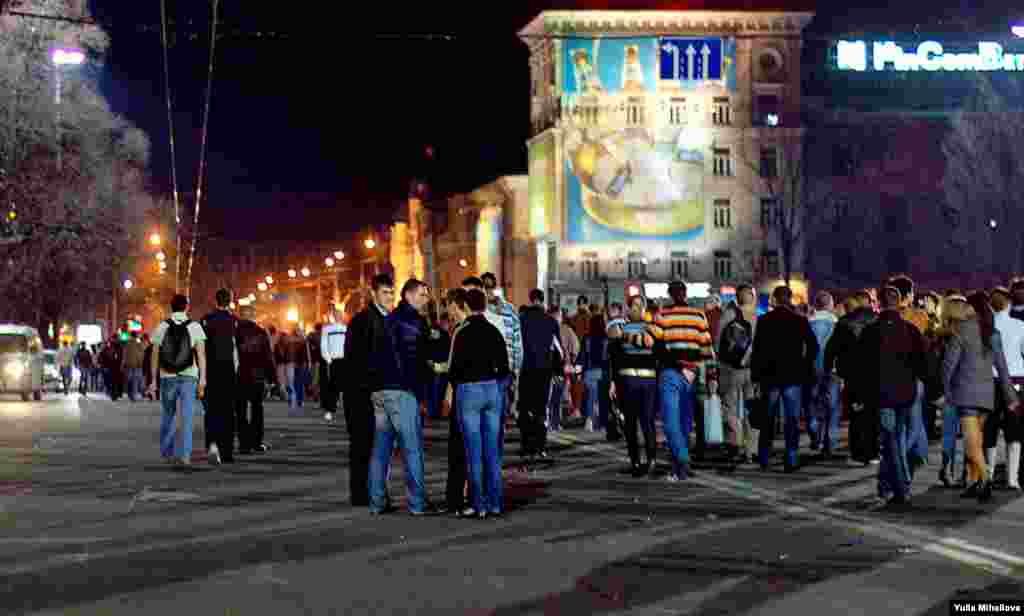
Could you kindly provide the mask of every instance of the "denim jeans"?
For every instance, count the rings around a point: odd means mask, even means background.
[[[957,437],[960,433],[960,419],[957,407],[948,405],[945,405],[943,409],[943,463],[947,463],[951,465],[955,468],[963,462],[962,454],[957,451]]]
[[[567,384],[566,378],[558,377],[551,378],[550,392],[547,404],[547,432],[557,432],[561,430],[562,426],[562,402]]]
[[[909,496],[912,478],[912,470],[908,457],[908,438],[912,429],[912,417],[916,404],[900,408],[880,408],[881,448],[881,464],[879,470],[879,495],[890,492],[897,497]]]
[[[193,431],[193,409],[197,391],[198,380],[193,377],[176,376],[178,377],[162,377],[160,388],[162,408],[162,415],[160,429],[160,444],[162,456],[166,458],[175,457],[186,459],[191,458]],[[176,417],[179,399],[181,404],[182,421],[182,436],[183,444],[181,448],[176,448]]]
[[[696,405],[695,387],[687,381],[682,372],[676,369],[664,369],[659,372],[658,389],[660,408],[664,429],[671,454],[674,474],[681,479],[687,478],[689,469],[689,436],[692,429],[694,409]]]
[[[910,418],[911,422],[907,438],[907,447],[908,455],[913,456],[911,467],[911,478],[916,467],[927,462],[929,449],[928,434],[924,420],[925,391],[923,382],[918,381],[916,385],[916,395]]]
[[[301,408],[302,404],[302,389],[300,383],[300,377],[298,365],[291,363],[282,365],[283,370],[284,384],[286,388],[288,399],[288,406],[290,410]]]
[[[591,419],[595,430],[603,430],[607,426],[610,404],[609,392],[610,388],[610,383],[604,369],[591,369],[584,372],[584,383],[585,387],[582,406],[582,413],[585,418]],[[597,411],[595,416],[595,406]]]
[[[655,379],[635,377],[619,377],[617,391],[625,420],[624,432],[631,464],[640,465],[639,441],[637,435],[637,427],[639,426],[644,438],[646,464],[655,464],[657,441],[656,419],[658,386]]]
[[[784,433],[786,449],[786,466],[795,467],[798,463],[798,455],[800,432],[801,405],[803,400],[803,388],[800,384],[790,386],[769,388],[764,392],[769,411],[770,425],[774,425],[780,410],[784,412]],[[759,463],[763,468],[769,465],[774,436],[774,429],[760,430],[758,458]]]
[[[456,397],[466,453],[471,505],[476,512],[499,513],[503,511],[502,485],[502,453],[500,445],[501,415],[502,404],[499,398],[502,394],[498,380],[459,384]]]
[[[816,441],[817,446],[827,452],[837,451],[839,444],[841,405],[839,380],[831,375],[823,375],[818,378],[813,398],[812,433]]]
[[[421,426],[418,400],[412,392],[393,390],[372,392],[371,398],[375,419],[374,443],[369,472],[370,509],[380,513],[387,505],[387,483],[394,444],[397,437],[403,455],[408,495],[408,507],[411,512],[422,512],[425,506],[425,493]]]
[[[130,400],[134,402],[137,398],[141,398],[144,392],[144,380],[142,368],[129,368],[127,371],[127,393]]]
[[[73,368],[69,366],[67,367],[63,367],[60,369],[62,385],[65,393],[69,393],[71,385],[73,378]]]
[[[447,378],[442,375],[433,375],[430,379],[427,389],[427,408],[428,416],[433,419],[437,419],[441,417],[442,406],[447,386]]]

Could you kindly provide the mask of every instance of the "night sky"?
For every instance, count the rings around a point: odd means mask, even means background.
[[[393,204],[405,195],[412,175],[429,174],[437,192],[466,191],[505,174],[525,173],[529,117],[528,52],[515,33],[541,10],[573,8],[739,8],[750,7],[808,9],[816,4],[809,0],[762,2],[755,0],[688,2],[546,2],[520,0],[463,5],[455,2],[421,3],[411,10],[406,3],[361,3],[358,9],[323,9],[324,2],[289,3],[221,0],[222,32],[281,33],[285,39],[232,35],[218,41],[209,136],[209,203],[204,203],[203,226],[215,235],[240,239],[331,239],[370,223],[387,221]],[[114,108],[148,133],[153,141],[151,170],[155,186],[170,191],[170,169],[159,28],[159,1],[93,0],[93,10],[112,38],[103,90]],[[195,188],[209,41],[209,1],[168,0],[169,17],[179,22],[178,44],[170,50],[172,91],[174,99],[180,191]],[[902,17],[884,2],[859,2],[860,9],[828,9],[835,2],[820,2],[813,31],[842,30],[846,24],[859,19],[913,20],[918,10],[910,6]],[[392,39],[375,34],[436,33],[457,35],[457,40]],[[436,147],[436,163],[427,166],[422,155],[427,144]]]

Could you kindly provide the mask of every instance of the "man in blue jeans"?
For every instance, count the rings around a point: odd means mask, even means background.
[[[818,356],[818,342],[806,318],[796,313],[792,305],[793,291],[787,286],[779,286],[772,293],[773,310],[760,318],[754,339],[751,363],[751,377],[760,387],[769,411],[768,429],[762,429],[759,436],[758,461],[763,472],[768,470],[773,446],[775,418],[780,409],[784,411],[784,429],[786,449],[784,468],[785,473],[795,472],[799,465],[800,418],[804,386],[813,382],[815,362]]]
[[[683,481],[693,474],[690,466],[689,443],[697,392],[702,383],[706,383],[709,391],[713,393],[717,391],[717,376],[707,365],[714,362],[712,336],[709,325],[703,311],[687,306],[687,287],[681,280],[670,283],[669,292],[674,305],[662,309],[648,327],[652,339],[659,367],[658,384],[660,406],[665,431],[673,461],[673,471],[668,477],[669,482]]]
[[[428,367],[424,347],[427,330],[419,311],[427,299],[423,282],[411,280],[402,288],[402,301],[392,314],[388,309],[394,297],[394,286],[375,279],[374,303],[368,309],[371,315],[367,369],[375,421],[375,436],[369,471],[370,511],[375,514],[388,512],[387,484],[393,448],[397,438],[404,459],[409,512],[416,517],[434,512],[427,507],[424,480],[422,430],[419,408]]]
[[[833,312],[835,307],[833,295],[826,291],[820,291],[814,301],[816,310],[808,322],[818,342],[818,352],[815,362],[815,385],[812,397],[812,412],[808,414],[810,424],[808,430],[812,435],[812,450],[822,449],[824,459],[830,457],[838,450],[840,427],[840,382],[831,367],[826,368],[825,363],[826,349],[838,323],[838,319]]]
[[[189,303],[186,297],[180,294],[173,297],[171,304],[171,318],[161,323],[153,333],[152,339],[155,350],[152,355],[152,371],[160,377],[160,391],[163,410],[160,429],[160,444],[162,457],[169,463],[176,462],[183,466],[189,466],[191,461],[193,412],[194,402],[205,397],[206,377],[205,332],[200,324],[189,319],[186,312]],[[183,418],[183,446],[176,449],[176,417],[179,401]],[[156,395],[157,387],[155,382],[148,387],[148,394]]]

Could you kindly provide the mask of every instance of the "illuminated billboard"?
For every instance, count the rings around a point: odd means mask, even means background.
[[[566,186],[567,240],[573,242],[608,242],[625,240],[656,239],[690,240],[702,234],[704,223],[704,143],[690,128],[660,135],[646,128],[602,129],[576,128],[567,131],[564,144]]]
[[[975,49],[965,52],[948,52],[940,42],[926,40],[910,50],[891,41],[869,42],[860,40],[852,41],[838,41],[836,48],[836,65],[840,71],[925,71],[929,72],[946,71],[958,72],[971,71],[1004,71],[1013,72],[1024,71],[1024,55],[1005,53],[1002,45],[994,42],[978,42]]]
[[[564,74],[563,93],[570,95],[583,95],[656,92],[658,82],[658,38],[595,38],[566,40],[563,45]]]
[[[553,136],[547,135],[531,143],[529,147],[529,177],[528,181],[529,225],[530,236],[535,238],[552,232],[554,207],[557,207],[555,184],[556,180],[556,162],[555,142]]]
[[[692,89],[708,82],[717,83],[732,91],[737,91],[736,44],[735,38],[674,38],[661,38],[659,46],[660,63],[659,78],[663,84],[670,83],[685,89]]]

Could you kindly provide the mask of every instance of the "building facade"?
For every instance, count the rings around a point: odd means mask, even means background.
[[[686,280],[697,294],[729,290],[740,282],[753,281],[767,291],[789,269],[797,295],[807,295],[802,273],[803,247],[787,240],[800,235],[795,228],[784,229],[788,208],[799,207],[799,194],[786,180],[801,169],[801,33],[813,15],[805,12],[603,11],[557,11],[540,14],[519,34],[530,49],[533,136],[529,141],[528,219],[519,240],[533,244],[539,286],[562,304],[574,303],[579,294],[595,302],[622,301],[629,293],[663,294],[669,280]]]

